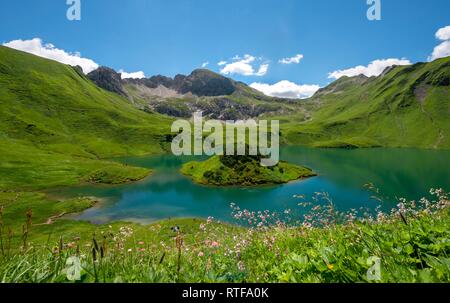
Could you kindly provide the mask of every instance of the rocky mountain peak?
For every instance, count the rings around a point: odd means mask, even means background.
[[[93,71],[86,76],[90,79],[100,87],[106,90],[125,96],[127,95],[124,90],[122,81],[121,74],[117,72],[110,68],[102,66]]]
[[[160,86],[173,90],[182,95],[190,93],[200,97],[207,96],[211,97],[216,96],[227,96],[233,94],[237,89],[236,82],[211,71],[206,69],[200,69],[194,70],[189,76],[181,75],[176,75],[173,79],[169,77],[158,75],[142,79],[121,79],[121,75],[110,68],[105,67],[101,67],[87,75],[88,77],[99,86],[109,91],[117,93],[125,96],[126,94],[123,88],[123,84],[142,85],[154,89]]]
[[[205,69],[198,69],[193,71],[190,75],[184,78],[180,86],[176,88],[182,95],[189,92],[195,95],[200,96],[221,96],[230,95],[234,93],[237,89],[234,81],[228,78],[222,76],[209,70]]]

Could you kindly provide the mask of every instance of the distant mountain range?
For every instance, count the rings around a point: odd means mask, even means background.
[[[5,47],[0,47],[0,139],[33,146],[47,150],[84,156],[103,157],[128,154],[139,154],[164,151],[171,137],[170,129],[171,121],[178,117],[189,118],[195,111],[202,111],[207,117],[225,120],[256,118],[277,119],[281,121],[281,136],[283,143],[322,147],[372,147],[376,146],[450,149],[450,57],[408,66],[393,66],[377,77],[343,77],[318,91],[312,98],[301,100],[268,97],[244,84],[204,69],[195,70],[189,76],[179,75],[173,78],[158,76],[145,79],[121,79],[121,75],[110,68],[102,67],[85,76],[79,68],[67,66],[59,63]]]
[[[101,67],[86,76],[100,87],[123,96],[130,100],[135,106],[146,111],[152,111],[171,116],[189,118],[195,111],[202,111],[204,115],[212,118],[226,120],[234,120],[258,117],[263,114],[285,114],[290,112],[292,100],[269,97],[241,82],[236,81],[205,69],[194,70],[189,76],[178,75],[173,78],[159,75],[143,79],[121,79],[121,75],[112,69],[105,67]]]

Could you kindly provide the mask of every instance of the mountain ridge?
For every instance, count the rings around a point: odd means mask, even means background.
[[[187,118],[191,117],[194,112],[201,111],[209,118],[225,120],[238,120],[258,117],[264,114],[281,114],[289,112],[292,108],[289,104],[292,100],[267,96],[243,83],[223,76],[207,69],[196,69],[188,75],[179,74],[172,78],[160,75],[139,79],[118,79],[121,75],[112,69],[105,67],[101,67],[87,75],[96,85],[106,90],[127,97],[133,105],[144,111],[161,113],[169,116]]]
[[[203,78],[229,79],[207,70],[196,70],[187,76],[179,75],[173,78],[158,76],[151,77],[151,84],[145,84],[146,80],[122,80],[119,73],[107,68],[99,69],[112,77],[105,82],[114,84],[109,88],[117,93],[109,92],[95,83],[89,76],[81,73],[80,69],[3,47],[0,69],[4,84],[2,97],[18,98],[25,92],[30,100],[37,100],[36,104],[30,103],[29,110],[42,113],[43,109],[56,105],[58,96],[77,102],[83,100],[83,106],[96,104],[105,109],[120,103],[120,112],[103,121],[104,125],[116,125],[115,120],[127,112],[133,112],[132,118],[128,117],[123,121],[128,121],[145,118],[149,126],[160,120],[168,122],[177,117],[190,118],[193,112],[201,110],[205,117],[223,120],[236,120],[252,118],[281,120],[281,141],[286,144],[296,144],[319,147],[373,147],[378,146],[450,149],[450,57],[408,66],[394,66],[387,69],[378,77],[343,77],[323,88],[309,99],[295,100],[267,97],[242,83],[231,79],[226,81],[235,85],[231,95],[217,96],[195,96],[192,92],[182,95],[175,89],[200,87],[200,92],[211,94],[220,91],[205,89]],[[39,127],[33,120],[29,123],[24,123],[27,131],[33,134],[42,133],[59,134],[66,127]],[[162,127],[153,127],[153,141],[162,142],[169,136],[169,124]],[[17,114],[4,107],[6,114],[3,124],[17,120]],[[117,136],[115,132],[97,137],[97,141],[101,138],[108,141]],[[99,143],[94,148],[88,147],[89,151],[102,157],[104,153],[98,151]],[[40,76],[36,78],[36,65],[40,65]],[[115,145],[123,145],[122,139],[117,139]],[[78,93],[74,94],[71,90],[73,84]],[[19,72],[32,77],[25,79]],[[39,97],[49,101],[43,104]],[[67,109],[55,108],[56,112]],[[91,100],[86,100],[86,92]],[[126,148],[120,147],[122,154]],[[89,127],[95,128],[92,121]],[[181,85],[185,81],[189,84]]]
[[[292,115],[284,118],[287,122],[284,126],[285,140],[292,144],[312,145],[318,147],[369,147],[380,146],[403,147],[438,148],[450,149],[450,56],[426,63],[418,63],[407,66],[395,66],[387,70],[378,77],[370,77],[358,76],[350,78],[344,77],[332,83],[304,102],[302,109],[306,114],[298,116]]]

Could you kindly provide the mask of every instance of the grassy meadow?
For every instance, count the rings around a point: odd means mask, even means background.
[[[450,282],[449,203],[447,195],[442,190],[432,190],[435,200],[403,201],[389,214],[378,213],[373,216],[353,213],[340,213],[329,203],[318,204],[330,199],[324,194],[314,197],[311,202],[300,202],[302,206],[310,209],[302,224],[295,223],[287,224],[281,221],[278,214],[266,212],[254,213],[232,205],[234,216],[237,221],[249,222],[246,228],[217,222],[212,218],[205,220],[186,219],[168,220],[147,226],[118,222],[103,226],[95,226],[85,223],[68,221],[63,225],[59,220],[49,225],[33,224],[45,221],[47,211],[76,210],[91,205],[91,200],[73,200],[58,204],[48,203],[44,197],[12,194],[8,197],[12,206],[2,209],[1,236],[0,281],[5,282],[94,282],[311,282],[340,282]],[[24,223],[9,219],[31,207],[41,203],[46,206],[46,210],[22,216]],[[25,205],[14,206],[23,201]],[[378,264],[380,269],[371,269]],[[367,275],[373,271],[376,276]]]
[[[450,282],[449,204],[447,194],[440,190],[433,190],[434,200],[404,201],[391,213],[339,213],[325,194],[318,194],[310,203],[299,197],[299,206],[310,210],[300,223],[290,220],[288,211],[283,215],[266,212],[255,213],[232,206],[230,210],[239,224],[224,224],[211,218],[167,220],[148,225],[119,222],[103,225],[70,220],[70,215],[100,204],[94,196],[62,200],[47,195],[45,189],[77,185],[81,183],[104,184],[118,184],[140,180],[152,174],[153,170],[117,163],[112,158],[127,155],[147,155],[168,152],[171,137],[170,128],[173,118],[135,108],[127,99],[99,88],[76,68],[0,46],[0,282],[206,282]],[[283,143],[323,147],[372,147],[376,146],[415,147],[449,149],[448,87],[449,58],[423,65],[396,68],[381,79],[369,79],[365,87],[356,86],[342,93],[338,89],[330,94],[319,95],[305,105],[288,105],[297,110],[294,114],[280,117]],[[246,165],[248,175],[221,169],[220,159],[214,157],[204,163],[188,163],[183,170],[200,183],[208,176],[216,178],[214,171],[222,170],[220,183],[279,183],[311,175],[309,169],[282,163],[274,170],[266,168],[256,171],[254,163]],[[381,276],[375,280],[368,279],[367,273],[375,264],[380,264]],[[367,93],[370,102],[355,102]],[[78,268],[80,276],[74,278]]]

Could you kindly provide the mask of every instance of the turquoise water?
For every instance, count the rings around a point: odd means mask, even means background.
[[[364,189],[364,185],[370,182],[379,188],[384,197],[383,209],[389,210],[396,205],[396,197],[403,197],[411,199],[418,199],[426,195],[430,188],[443,188],[450,191],[450,151],[442,151],[407,149],[361,149],[353,150],[331,149],[311,149],[300,147],[284,147],[281,152],[281,159],[312,168],[320,176],[283,185],[249,188],[226,188],[199,186],[180,174],[178,170],[184,162],[192,160],[192,158],[181,158],[169,155],[134,158],[123,158],[117,160],[128,164],[152,168],[156,171],[151,177],[136,183],[117,186],[82,186],[58,190],[55,194],[67,196],[94,196],[105,199],[99,205],[76,216],[76,219],[100,223],[121,220],[146,223],[168,218],[185,217],[206,217],[210,216],[223,221],[232,221],[230,203],[234,202],[243,209],[279,211],[290,209],[297,210],[300,200],[293,195],[304,195],[309,198],[316,192],[327,192],[339,210],[348,210],[354,208],[367,207],[373,209],[380,203],[370,197],[374,194]]]

